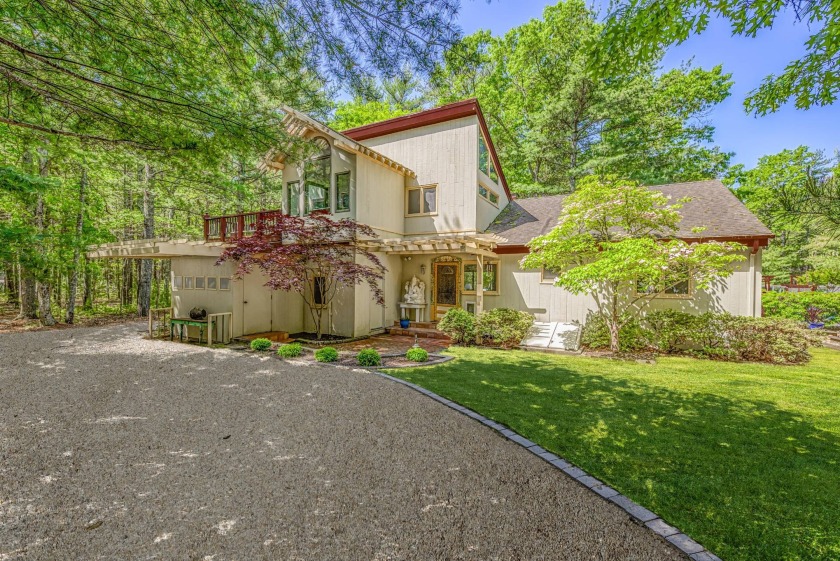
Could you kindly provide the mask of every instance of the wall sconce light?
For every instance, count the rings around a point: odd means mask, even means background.
[[[425,275],[426,271],[426,267],[425,264],[421,264],[420,269],[421,275]]]
[[[402,260],[407,261],[411,261],[412,257],[411,256],[407,256],[402,258],[404,259]]]

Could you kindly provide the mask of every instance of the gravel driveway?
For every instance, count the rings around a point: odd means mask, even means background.
[[[0,561],[19,559],[207,560],[308,559],[325,560],[448,559],[677,560],[683,557],[612,504],[604,502],[544,462],[480,424],[412,390],[369,373],[324,366],[301,366],[269,357],[141,339],[142,323],[115,326],[0,335]]]

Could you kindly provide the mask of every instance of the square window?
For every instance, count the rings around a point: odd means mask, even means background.
[[[194,287],[194,277],[190,276],[184,276],[183,279],[183,288],[186,289],[193,289]]]
[[[484,265],[483,276],[483,288],[484,292],[498,292],[498,263],[488,263]]]
[[[545,283],[549,283],[553,284],[557,277],[557,274],[549,269],[543,268],[541,271],[541,282]]]
[[[336,212],[345,212],[350,210],[350,172],[345,172],[336,175]]]
[[[199,277],[195,277],[195,289],[200,290],[206,289],[205,288],[205,277],[201,276]]]
[[[219,290],[230,290],[230,285],[231,279],[227,277],[220,277],[219,280]]]
[[[217,278],[215,277],[207,277],[207,290],[216,290],[217,288]]]
[[[435,214],[437,210],[436,197],[437,186],[423,186],[421,187],[414,187],[407,190],[406,195],[406,216]]]
[[[178,290],[182,288],[183,288],[183,277],[181,276],[174,276],[173,281],[173,290]]]

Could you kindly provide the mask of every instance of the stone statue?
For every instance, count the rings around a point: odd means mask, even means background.
[[[413,275],[412,279],[404,284],[404,291],[405,291],[403,299],[404,303],[411,304],[425,304],[425,283]]]

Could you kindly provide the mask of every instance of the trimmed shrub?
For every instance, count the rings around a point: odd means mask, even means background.
[[[646,333],[651,346],[658,351],[666,353],[672,353],[689,346],[699,327],[700,320],[697,315],[675,310],[663,310],[650,313],[643,319],[647,329]]]
[[[424,349],[417,347],[413,347],[407,351],[406,355],[406,359],[413,362],[424,362],[428,361],[429,356],[428,352]]]
[[[826,323],[840,323],[840,293],[818,292],[764,292],[762,296],[762,302],[765,317],[784,318],[803,322],[807,320],[807,309],[812,306],[823,310],[822,316]]]
[[[338,358],[338,352],[335,348],[327,346],[322,348],[315,351],[315,357],[316,361],[321,362],[335,362]]]
[[[726,314],[703,314],[700,318],[704,324],[703,331],[708,334],[712,332],[714,344],[701,345],[691,353],[699,356],[721,360],[763,362],[781,364],[796,364],[806,362],[810,359],[808,347],[821,345],[821,336],[801,327],[799,323],[786,319],[733,316]]]
[[[525,312],[506,308],[497,308],[481,312],[475,322],[476,339],[483,343],[485,339],[504,348],[513,348],[518,346],[522,340],[528,336],[533,326],[534,320],[533,316]]]
[[[371,348],[366,348],[368,349],[363,349],[358,353],[357,358],[358,363],[362,366],[369,367],[377,366],[381,365],[381,356],[375,349]]]
[[[475,340],[475,318],[472,314],[461,308],[451,308],[437,324],[437,328],[451,338],[454,343],[459,344],[469,344]]]
[[[301,343],[291,343],[280,346],[277,351],[277,355],[283,358],[292,358],[301,356],[303,349]]]
[[[592,350],[610,349],[610,338],[609,329],[603,317],[599,314],[591,313],[582,329],[581,338],[581,347]],[[635,352],[648,349],[650,345],[651,334],[641,326],[638,319],[634,318],[626,322],[619,331],[619,351],[624,352]]]
[[[272,345],[272,341],[268,339],[264,338],[257,338],[252,340],[250,344],[250,348],[255,351],[265,351],[270,349]]]

